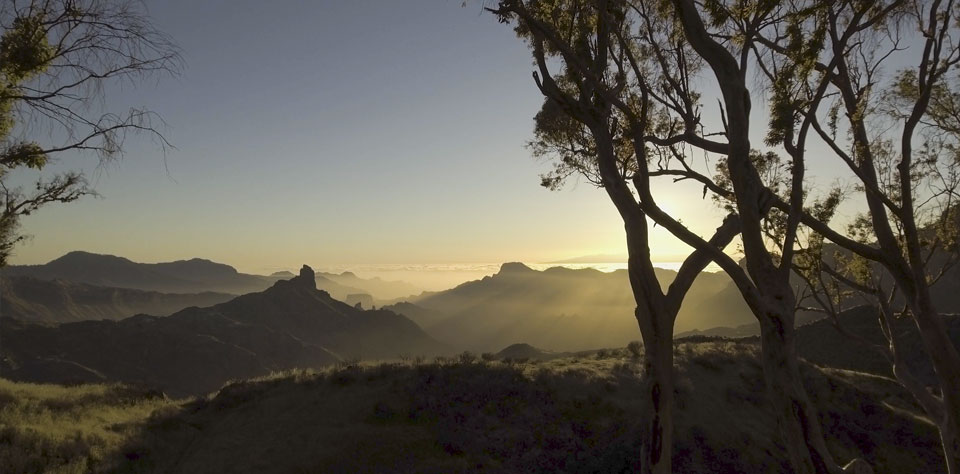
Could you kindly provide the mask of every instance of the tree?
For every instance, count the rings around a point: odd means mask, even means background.
[[[786,150],[790,162],[783,163],[778,153],[752,148],[750,137],[752,96],[774,94],[785,85],[774,79],[753,92],[747,85],[748,71],[766,57],[759,51],[761,33],[791,32],[790,54],[802,59],[818,53],[824,35],[819,30],[796,41],[795,22],[809,17],[809,5],[758,1],[709,1],[697,5],[691,0],[666,2],[634,0],[501,0],[493,11],[505,22],[515,22],[517,33],[529,42],[537,65],[537,86],[553,105],[546,106],[537,120],[539,143],[562,158],[557,170],[543,181],[550,187],[572,173],[593,173],[611,197],[625,221],[633,287],[638,304],[637,317],[646,342],[649,331],[666,340],[671,326],[659,323],[657,295],[642,271],[650,259],[645,243],[645,218],[650,218],[728,273],[761,325],[762,363],[767,389],[793,469],[797,472],[837,472],[841,470],[827,449],[817,416],[801,381],[796,353],[794,327],[797,302],[790,279],[794,255],[802,240],[801,224],[817,231],[826,227],[816,214],[832,201],[805,208],[805,149],[795,144],[810,132],[813,121],[771,123],[768,145]],[[728,239],[703,239],[659,206],[651,189],[651,179],[696,180],[730,212],[721,229],[738,228],[745,258],[745,269],[722,250]],[[702,93],[695,85],[712,77],[719,96],[721,130],[709,131],[702,118]],[[669,472],[669,465],[658,465],[649,454],[670,441],[655,430],[648,431],[642,461],[646,471]],[[670,347],[649,347],[648,378],[655,380]],[[549,107],[556,107],[568,117],[566,125],[555,119],[561,130],[544,130]],[[697,167],[690,158],[693,149],[719,157],[706,167]],[[829,75],[822,76],[813,91],[811,102],[821,102]],[[850,470],[863,468],[863,461],[848,464]],[[785,72],[785,78],[802,70]],[[550,65],[561,72],[551,74]]]
[[[631,128],[622,125],[632,118],[616,108],[591,80],[583,76],[604,77],[610,75],[608,49],[611,38],[608,22],[597,19],[604,16],[605,3],[558,2],[542,16],[530,12],[541,6],[501,1],[499,9],[493,11],[504,21],[517,18],[517,33],[530,41],[538,69],[534,76],[538,87],[546,99],[536,118],[535,139],[532,143],[535,154],[556,156],[560,159],[554,173],[543,177],[543,186],[557,188],[568,175],[577,174],[603,188],[618,211],[624,223],[628,253],[628,272],[636,306],[635,314],[644,344],[648,417],[644,422],[645,436],[640,466],[643,472],[671,473],[673,423],[673,328],[682,300],[697,276],[711,260],[710,251],[696,250],[687,257],[665,294],[655,273],[649,246],[649,228],[647,211],[630,190],[630,183],[634,182],[637,190],[648,191],[647,163],[636,158]],[[732,213],[718,228],[708,245],[718,252],[731,242],[739,228],[739,220]],[[555,75],[548,66],[548,58],[583,62],[583,70],[567,67]]]
[[[960,94],[955,71],[960,58],[960,30],[958,5],[951,1],[892,1],[863,4],[841,2],[824,9],[821,16],[810,23],[826,33],[823,49],[809,61],[810,69],[829,76],[827,92],[834,98],[824,111],[806,101],[807,91],[801,88],[785,92],[783,114],[790,118],[803,117],[812,122],[818,138],[827,145],[835,161],[853,175],[867,209],[843,232],[822,228],[822,235],[846,251],[838,256],[822,255],[815,247],[804,277],[818,290],[820,306],[836,314],[836,303],[852,290],[868,297],[879,308],[879,321],[889,344],[881,350],[889,357],[895,376],[913,395],[939,429],[949,473],[960,473],[960,353],[949,337],[930,289],[957,260],[958,213],[960,124]],[[900,361],[897,339],[889,330],[896,313],[913,318],[939,382],[938,393],[929,393]],[[782,42],[764,38],[772,56],[790,64]],[[903,301],[900,312],[893,309],[896,301]]]
[[[107,85],[121,81],[137,81],[158,73],[177,74],[181,64],[178,49],[169,38],[150,24],[143,5],[133,0],[5,0],[0,7],[0,200],[0,267],[4,266],[15,245],[25,238],[19,231],[19,219],[48,204],[70,202],[93,192],[80,172],[68,172],[39,181],[29,190],[8,185],[11,171],[29,168],[40,170],[62,155],[92,153],[105,160],[122,156],[125,139],[130,133],[145,133],[157,139],[164,148],[169,144],[156,127],[159,118],[147,109],[133,109],[121,114],[100,111],[98,104]],[[46,143],[37,141],[42,131],[48,131]]]

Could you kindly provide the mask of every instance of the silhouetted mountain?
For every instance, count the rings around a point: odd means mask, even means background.
[[[263,292],[244,295],[207,308],[191,307],[166,317],[139,315],[119,321],[87,321],[50,327],[3,319],[2,376],[15,380],[57,382],[111,380],[148,384],[177,395],[196,394],[216,389],[229,379],[258,376],[293,367],[316,367],[355,357],[370,359],[422,354],[427,355],[450,352],[446,347],[428,336],[411,320],[390,311],[360,311],[334,299],[328,293],[316,289],[313,271],[305,266],[300,275],[290,280],[281,280]]]
[[[277,278],[239,273],[231,266],[197,258],[189,260],[150,264],[134,262],[122,257],[75,251],[42,265],[10,266],[3,270],[6,276],[27,276],[47,280],[59,279],[102,286],[174,293],[193,293],[209,291],[239,294],[262,290],[270,286]]]
[[[235,296],[229,294],[209,292],[194,294],[171,294],[122,288],[112,288],[59,280],[43,280],[27,277],[0,278],[0,317],[39,322],[72,322],[86,320],[110,319],[116,320],[142,313],[165,316],[190,306],[208,306],[224,302]]]
[[[287,279],[296,275],[287,271],[277,272],[269,276],[245,274],[228,265],[197,258],[187,260],[151,264],[134,262],[122,257],[75,251],[42,265],[10,266],[4,269],[5,276],[27,276],[43,280],[61,280],[107,287],[124,288],[170,293],[189,293],[218,292],[236,295],[264,290],[280,279]],[[367,280],[346,272],[340,275],[324,274],[316,276],[318,288],[328,292],[336,299],[343,300],[350,294],[369,293],[379,299],[389,299],[395,294],[405,296],[418,292],[417,288],[402,282],[385,282],[377,278]],[[378,291],[389,296],[379,296]],[[350,286],[355,283],[361,286]]]
[[[463,284],[453,289],[424,295],[410,300],[414,305],[393,308],[422,323],[427,332],[442,340],[476,351],[489,351],[520,341],[553,350],[579,350],[600,347],[621,346],[640,337],[634,314],[635,304],[625,270],[606,273],[591,269],[574,270],[558,266],[539,272],[519,263],[506,263],[496,275]],[[677,331],[724,325],[740,325],[754,320],[739,294],[731,294],[721,291],[733,284],[724,273],[703,273],[698,277],[686,299],[677,321]],[[668,285],[676,275],[674,271],[657,269],[662,285]]]

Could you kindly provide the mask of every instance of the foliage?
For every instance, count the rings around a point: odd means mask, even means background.
[[[4,266],[15,245],[26,237],[19,233],[20,219],[48,204],[70,202],[92,193],[82,173],[67,172],[37,180],[31,191],[10,185],[12,174],[26,170],[41,171],[59,156],[65,154],[96,153],[103,161],[121,156],[127,133],[148,133],[166,147],[167,142],[155,127],[156,117],[150,110],[132,109],[124,114],[98,113],[97,105],[105,88],[120,81],[134,81],[155,73],[176,73],[180,64],[177,49],[168,38],[150,25],[142,5],[132,0],[34,0],[25,3],[6,1],[0,8],[0,174],[0,267]],[[49,137],[41,144],[42,130],[49,130]]]

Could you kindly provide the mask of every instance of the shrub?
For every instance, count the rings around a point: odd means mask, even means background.
[[[643,355],[643,345],[638,341],[630,341],[626,347],[628,351],[632,358],[636,359],[640,359]]]
[[[464,352],[458,355],[458,361],[462,364],[470,364],[476,361],[477,359],[476,355],[468,351],[464,351]]]

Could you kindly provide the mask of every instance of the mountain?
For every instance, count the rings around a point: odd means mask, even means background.
[[[41,280],[29,277],[0,278],[0,317],[39,322],[53,322],[57,323],[105,319],[117,320],[141,313],[164,316],[191,306],[208,306],[224,302],[232,298],[229,294],[209,292],[194,294],[171,294],[130,289],[105,287],[59,280]]]
[[[227,302],[204,308],[191,307],[166,317],[139,315],[118,321],[88,321],[49,326],[30,324],[5,318],[0,321],[5,341],[0,351],[0,376],[14,380],[43,382],[120,381],[156,387],[176,396],[201,394],[214,390],[230,379],[259,376],[294,367],[317,367],[354,358],[395,358],[401,355],[431,355],[451,352],[448,348],[428,336],[411,320],[390,311],[361,311],[334,299],[326,292],[316,289],[314,272],[305,266],[300,275],[290,280],[281,280],[265,291],[241,296]]]
[[[405,316],[412,320],[423,328],[428,328],[450,317],[449,315],[440,311],[427,309],[412,303],[406,302],[399,302],[387,306],[383,306],[382,309],[392,311]]]
[[[368,278],[361,278],[351,272],[343,272],[339,274],[331,273],[319,273],[317,278],[322,277],[340,285],[361,290],[352,293],[365,293],[370,295],[378,301],[388,300],[392,300],[422,293],[423,289],[412,284],[402,281],[398,281],[384,280],[378,277]]]
[[[10,266],[4,269],[4,276],[25,276],[43,280],[62,280],[106,287],[123,288],[166,293],[190,293],[217,292],[237,295],[265,290],[278,280],[291,278],[296,275],[288,271],[276,272],[268,276],[241,273],[231,266],[198,258],[171,262],[153,263],[138,263],[122,257],[74,251],[45,264]],[[369,293],[378,301],[389,300],[420,293],[422,289],[402,281],[384,281],[379,278],[363,279],[348,271],[340,274],[322,273],[316,275],[317,287],[329,293],[336,299],[343,301],[351,294]]]
[[[858,336],[859,340],[846,336],[835,328],[831,319],[823,319],[797,328],[797,345],[800,356],[812,363],[823,366],[840,368],[893,377],[890,364],[882,353],[873,346],[880,345],[885,347],[887,343],[882,333],[877,319],[878,315],[876,308],[868,306],[860,306],[843,312],[838,319],[840,324],[845,330]],[[892,329],[896,337],[906,364],[919,379],[929,385],[936,385],[936,378],[915,324],[910,317],[896,319]],[[949,336],[956,346],[960,350],[960,315],[954,314],[943,315]]]
[[[635,305],[626,270],[605,273],[592,269],[572,269],[557,267],[536,271],[520,263],[505,263],[497,274],[460,285],[450,290],[422,295],[409,301],[412,305],[391,307],[417,321],[432,335],[457,346],[480,352],[495,350],[521,341],[550,350],[567,351],[624,345],[640,337],[634,314]],[[725,292],[732,284],[724,273],[705,273],[698,276],[686,299],[678,317],[676,331],[682,331],[724,325],[742,325],[754,320],[739,294]],[[676,275],[675,271],[656,269],[662,285],[667,286]]]
[[[27,276],[44,280],[58,279],[107,287],[128,288],[169,293],[194,293],[207,291],[240,294],[262,290],[270,286],[277,278],[240,273],[231,266],[197,258],[172,262],[147,264],[139,263],[117,256],[96,254],[80,251],[75,251],[42,265],[32,265],[10,266],[4,269],[5,276]]]
[[[928,267],[930,275],[939,275],[938,279],[930,288],[930,293],[935,306],[941,314],[960,313],[960,294],[957,290],[960,286],[960,265],[949,265],[950,256],[944,252],[935,252],[929,259]],[[759,324],[755,322],[735,327],[721,326],[698,330],[686,331],[676,335],[677,337],[698,336],[715,336],[732,338],[759,335]],[[863,302],[862,297],[855,293],[844,299],[843,306],[852,308],[845,317],[849,318],[858,325],[863,324],[862,329],[866,329],[876,336],[880,336],[878,324],[874,315],[869,316],[865,321],[860,315],[866,310],[858,308]],[[796,323],[798,330],[805,325],[819,321],[824,317],[822,313],[801,310],[797,312]],[[850,253],[835,244],[827,243],[825,247],[824,254],[831,265],[835,265],[837,254],[849,259]],[[735,298],[739,293],[732,285],[722,290],[724,299]],[[804,288],[805,284],[802,279],[794,274],[790,278],[795,287]],[[706,301],[694,311],[703,312],[711,312],[711,301]],[[878,263],[872,263],[871,270],[878,274],[887,272]],[[893,306],[902,306],[905,300],[899,294],[894,300]],[[886,295],[890,292],[891,286],[888,279],[883,288]],[[817,306],[812,299],[801,303],[811,306]],[[825,321],[826,325],[829,326],[829,321]],[[830,331],[837,333],[830,327]]]

